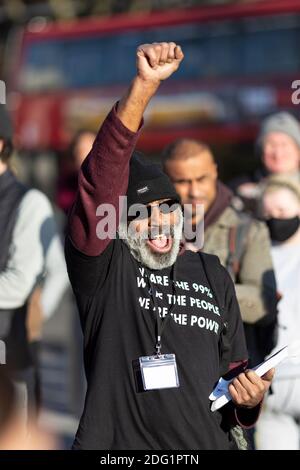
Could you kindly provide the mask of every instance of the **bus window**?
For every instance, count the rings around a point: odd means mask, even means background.
[[[138,44],[164,40],[169,41],[173,40],[181,44],[185,54],[185,66],[171,79],[177,81],[229,77],[244,77],[295,72],[299,70],[300,58],[297,49],[300,37],[300,22],[299,15],[285,15],[280,17],[269,17],[267,25],[265,18],[247,19],[236,21],[230,20],[208,24],[191,24],[124,32],[114,35],[92,36],[77,38],[43,40],[31,42],[25,52],[20,87],[22,91],[44,91],[87,88],[101,86],[120,85],[130,82],[134,69],[134,50]]]
[[[269,75],[274,74],[278,75],[291,73],[299,71],[300,61],[298,50],[297,51],[300,38],[300,19],[299,15],[286,15],[278,18],[278,16],[265,18],[261,18],[258,20],[248,19],[245,23],[245,40],[243,46],[243,67],[245,76],[262,75]]]

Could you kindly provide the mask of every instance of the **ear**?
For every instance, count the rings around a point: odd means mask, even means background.
[[[218,167],[217,163],[214,162],[214,176],[216,180],[218,177]]]
[[[4,146],[4,141],[0,139],[0,155],[2,151]]]

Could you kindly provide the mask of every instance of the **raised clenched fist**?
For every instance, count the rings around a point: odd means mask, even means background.
[[[138,76],[144,80],[158,82],[166,79],[176,71],[184,57],[181,47],[172,42],[169,43],[165,42],[160,43],[144,44],[137,48],[137,70]]]

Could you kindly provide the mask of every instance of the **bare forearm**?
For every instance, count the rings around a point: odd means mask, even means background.
[[[117,114],[123,125],[133,132],[138,130],[144,113],[150,100],[155,94],[161,81],[144,80],[137,76],[133,81],[126,94],[123,96],[118,105]]]

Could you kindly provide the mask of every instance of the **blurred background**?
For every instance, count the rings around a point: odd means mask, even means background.
[[[24,182],[45,192],[53,203],[62,235],[66,224],[66,214],[74,196],[78,164],[89,143],[78,146],[78,132],[85,132],[91,140],[108,111],[125,89],[135,72],[135,49],[140,43],[174,41],[181,45],[185,54],[184,65],[160,90],[148,109],[143,132],[138,147],[152,158],[158,160],[163,147],[176,138],[185,136],[204,140],[212,146],[218,162],[221,179],[226,182],[241,174],[254,171],[259,163],[254,151],[254,143],[260,123],[267,114],[284,109],[299,117],[300,110],[292,101],[292,84],[300,73],[300,0],[206,0],[1,0],[0,5],[0,79],[5,81],[7,105],[14,121],[16,150],[13,162],[18,175]],[[62,447],[68,447],[72,441],[82,406],[85,387],[81,356],[82,342],[75,306],[69,289],[56,312],[45,324],[42,351],[42,386],[43,408],[41,419],[45,426],[59,434]]]

